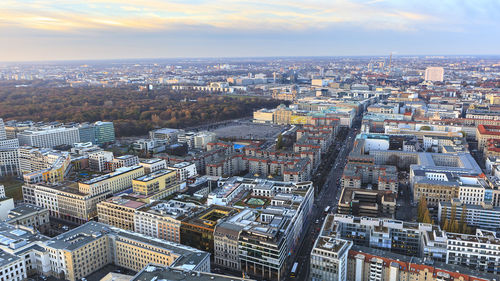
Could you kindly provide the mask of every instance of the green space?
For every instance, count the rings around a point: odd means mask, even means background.
[[[6,196],[12,198],[16,201],[17,200],[22,200],[23,198],[22,193],[22,189],[23,181],[15,178],[9,177],[5,177],[7,178],[0,178],[0,185],[4,185]]]
[[[262,199],[258,198],[253,198],[253,197],[249,199],[248,199],[246,203],[249,205],[253,205],[262,206],[266,203],[267,200]]]

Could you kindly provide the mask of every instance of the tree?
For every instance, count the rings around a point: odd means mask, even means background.
[[[283,137],[281,133],[278,137],[276,145],[276,149],[278,150],[282,149],[283,145]]]
[[[430,213],[428,208],[426,208],[424,212],[424,214],[422,220],[423,223],[431,223],[432,221],[430,217]]]
[[[448,219],[444,219],[444,221],[443,225],[442,230],[447,231],[449,231],[450,225],[450,224]]]
[[[447,221],[447,210],[448,208],[443,206],[441,210],[440,222],[440,226],[441,226],[443,230],[444,228],[444,223],[446,219]]]
[[[460,225],[460,232],[463,233],[467,233],[467,224],[466,220],[467,210],[465,204],[462,205],[462,210],[460,220],[459,227]]]
[[[421,128],[420,126],[420,131],[431,131],[431,127],[429,126],[422,126]]]
[[[458,221],[454,220],[452,223],[450,232],[454,233],[458,233],[459,231],[459,226]]]

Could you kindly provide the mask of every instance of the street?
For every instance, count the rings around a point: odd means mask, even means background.
[[[357,130],[360,126],[360,122],[354,122],[353,127],[349,129],[349,131],[343,140],[341,138],[335,145],[335,153],[337,153],[336,159],[331,168],[326,180],[319,193],[315,197],[315,201],[312,213],[309,220],[308,219],[309,224],[304,232],[301,243],[299,246],[295,262],[299,263],[297,275],[295,278],[288,277],[284,280],[308,280],[309,271],[310,253],[326,215],[324,211],[327,206],[331,207],[330,211],[335,210],[338,200],[336,195],[340,195],[340,187],[339,180],[342,176],[343,170],[347,162],[347,157],[353,146]],[[316,220],[320,221],[316,224]]]

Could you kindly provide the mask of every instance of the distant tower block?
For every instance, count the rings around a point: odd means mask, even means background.
[[[442,82],[443,81],[444,73],[444,69],[441,67],[427,67],[425,71],[425,80],[428,81]]]

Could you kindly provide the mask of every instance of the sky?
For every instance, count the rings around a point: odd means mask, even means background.
[[[500,55],[500,0],[296,0],[292,1],[278,0],[51,0],[0,0],[0,61],[80,60],[95,59],[204,57],[322,56],[387,55],[392,52],[401,55],[443,55],[480,54]]]

